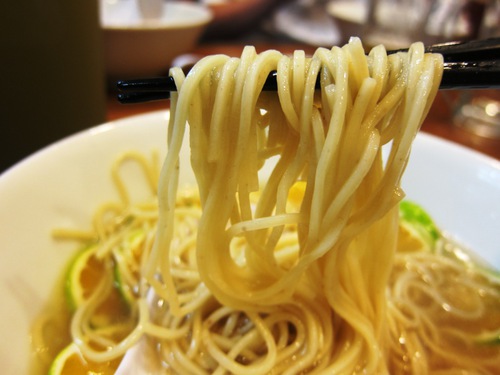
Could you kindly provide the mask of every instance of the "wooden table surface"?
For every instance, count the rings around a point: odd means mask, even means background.
[[[422,127],[423,132],[429,133],[462,145],[480,152],[500,160],[500,139],[492,139],[479,136],[468,131],[453,125],[452,116],[452,107],[449,103],[461,93],[450,91],[444,91],[439,93]],[[110,121],[130,116],[168,108],[168,101],[163,101],[124,105],[119,103],[116,99],[116,93],[110,93],[107,105],[107,120]],[[234,44],[206,44],[197,48],[193,53],[202,56],[211,54],[222,53],[232,56],[239,56],[243,47],[242,45]],[[284,53],[288,53],[296,49],[303,49],[308,53],[313,52],[313,48],[301,45],[289,44],[285,44],[277,46],[272,44],[258,44],[256,47],[258,51],[274,48],[279,50]],[[491,93],[500,99],[500,90]]]

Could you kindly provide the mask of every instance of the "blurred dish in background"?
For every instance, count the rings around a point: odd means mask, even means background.
[[[299,0],[280,7],[274,14],[272,18],[273,27],[278,32],[301,42],[314,46],[320,46],[327,47],[341,44],[341,36],[338,27],[334,21],[325,11],[325,2],[322,0]]]
[[[177,56],[191,51],[197,44],[206,27],[212,19],[212,13],[205,5],[181,1],[173,1],[163,2],[160,14],[156,17],[152,17],[148,10],[155,12],[158,10],[148,8],[146,12],[139,8],[138,0],[101,0],[101,25],[104,31],[104,40],[106,73],[110,81],[132,77],[151,76],[166,74],[173,59]]]
[[[165,0],[137,0],[138,7],[142,18],[151,20],[155,20],[160,19],[163,15],[163,8]]]
[[[422,0],[418,1],[410,0],[369,0],[367,4],[365,23],[363,29],[363,33],[364,41],[371,46],[383,44],[389,49],[406,47],[414,41],[425,41],[424,32],[425,26],[428,19],[431,14],[432,1]]]
[[[472,91],[461,92],[458,99],[458,102],[454,109],[453,120],[453,124],[476,135],[487,138],[500,139],[500,92],[491,90],[484,91],[482,90],[470,90]]]
[[[453,119],[453,124],[458,127],[478,136],[486,138],[496,139],[500,139],[500,90],[469,90],[458,92],[458,99],[452,103]],[[482,17],[482,21],[478,28],[479,38],[487,38],[500,36],[500,0],[486,0],[487,6]]]
[[[209,7],[214,17],[213,20],[207,28],[205,35],[206,38],[232,38],[256,29],[260,26],[262,19],[271,14],[276,7],[290,0],[201,0],[202,3]]]
[[[488,0],[469,0],[461,1],[439,0],[331,0],[326,7],[326,11],[337,23],[342,34],[342,40],[347,41],[351,35],[359,36],[370,45],[384,44],[388,49],[407,47],[411,42],[420,41],[429,44],[454,40],[467,40],[476,38]]]
[[[326,8],[326,13],[331,17],[338,27],[341,35],[341,44],[346,43],[351,36],[362,36],[362,31],[367,18],[368,5],[366,0],[335,0],[327,3]]]

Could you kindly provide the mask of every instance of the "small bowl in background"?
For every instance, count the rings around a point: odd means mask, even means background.
[[[101,0],[101,24],[104,36],[104,49],[106,72],[108,80],[112,80],[163,75],[167,73],[173,59],[182,54],[190,52],[196,45],[205,29],[212,19],[212,13],[206,6],[195,3],[179,1],[164,1],[161,14],[156,18],[144,17],[139,9],[138,2],[134,0]]]
[[[281,4],[291,0],[203,0],[201,1],[209,7],[213,14],[214,18],[208,27],[205,34],[206,38],[232,38],[256,28],[265,16],[271,14],[273,10]]]
[[[346,44],[351,36],[363,37],[363,30],[367,17],[367,2],[360,0],[353,1],[349,0],[335,0],[327,3],[326,8],[326,12],[331,16],[338,27],[341,37],[340,45]]]

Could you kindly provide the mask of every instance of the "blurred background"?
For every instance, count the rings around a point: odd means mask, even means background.
[[[0,6],[2,61],[2,82],[0,101],[0,172],[39,149],[66,136],[104,122],[136,113],[168,107],[168,102],[123,106],[116,102],[115,82],[120,79],[166,75],[171,65],[189,65],[205,54],[222,53],[238,56],[244,45],[253,44],[260,50],[274,48],[286,53],[300,48],[311,54],[318,46],[329,47],[346,43],[351,36],[360,36],[367,48],[382,43],[389,49],[406,47],[413,41],[421,40],[427,44],[499,36],[500,0],[191,0],[90,0],[78,1],[56,0],[29,0],[25,1],[3,1]],[[451,137],[496,157],[499,143],[498,125],[478,135],[473,128],[457,117],[463,106],[472,103],[476,93],[470,92],[465,96],[460,93],[447,93],[438,98],[439,108],[435,114],[441,123],[433,132],[449,138],[451,123],[462,124],[462,130],[452,130]],[[489,102],[499,96],[497,91],[479,94]],[[498,123],[499,110],[487,119]]]

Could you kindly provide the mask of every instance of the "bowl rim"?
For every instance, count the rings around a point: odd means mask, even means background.
[[[175,19],[167,19],[163,18],[158,20],[150,20],[138,19],[134,20],[129,23],[114,22],[108,23],[103,14],[103,9],[101,9],[100,26],[105,31],[123,31],[148,32],[164,30],[187,29],[206,25],[212,21],[214,17],[212,12],[209,7],[199,3],[195,3],[180,1],[170,1],[165,3],[165,7],[168,7],[183,10],[195,11],[195,17],[189,18],[182,18],[180,21]]]

